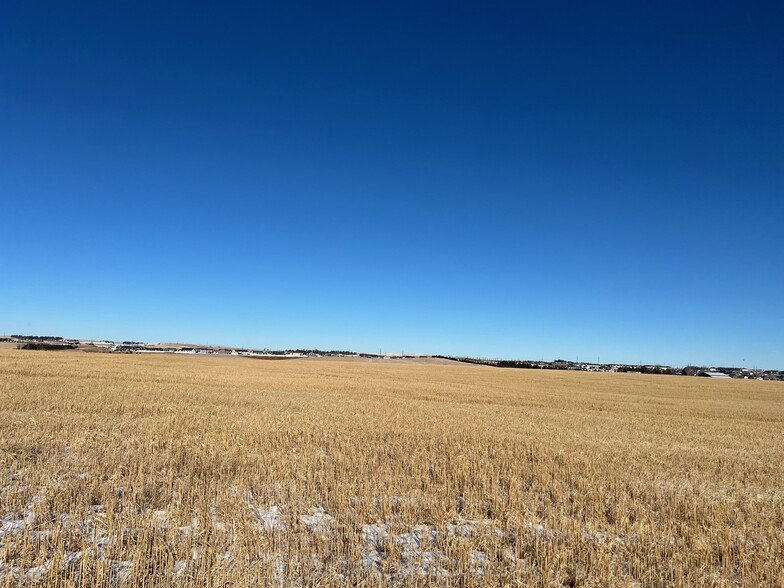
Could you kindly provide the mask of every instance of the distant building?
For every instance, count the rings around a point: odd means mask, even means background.
[[[702,371],[698,373],[698,376],[704,377],[708,377],[716,379],[731,379],[729,375],[722,372],[714,371]]]

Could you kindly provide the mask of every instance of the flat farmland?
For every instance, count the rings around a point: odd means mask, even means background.
[[[784,385],[775,382],[723,381],[684,377],[494,369],[474,366],[313,360],[259,361],[245,358],[97,354],[0,349],[0,586],[344,586],[784,586]]]

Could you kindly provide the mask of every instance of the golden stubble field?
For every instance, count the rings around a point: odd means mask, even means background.
[[[61,586],[407,586],[779,586],[784,585],[784,385],[774,382],[705,380],[696,378],[497,369],[481,367],[306,360],[262,361],[243,358],[120,355],[4,350],[0,350],[0,586],[30,585]]]

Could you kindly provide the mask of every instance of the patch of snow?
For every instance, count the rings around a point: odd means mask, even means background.
[[[286,523],[278,506],[272,506],[268,509],[254,506],[250,501],[248,505],[252,515],[259,523],[260,530],[267,532],[278,531],[282,530],[286,527]]]
[[[43,564],[26,569],[24,573],[24,579],[30,581],[40,581],[44,579],[50,572],[53,566],[52,562],[48,561]]]
[[[286,574],[288,567],[286,562],[281,558],[277,558],[273,575],[274,580],[277,585],[284,586],[286,582]]]
[[[110,560],[109,562],[119,584],[132,577],[134,564],[130,561]]]
[[[331,535],[332,529],[333,517],[328,514],[324,511],[323,507],[313,509],[312,514],[299,516],[299,521],[314,533],[323,537]]]
[[[167,529],[169,525],[168,516],[168,511],[164,510],[155,510],[150,513],[151,525],[156,528]]]
[[[24,529],[26,525],[24,519],[19,519],[3,522],[0,526],[0,538],[7,536],[12,536],[21,533]]]
[[[229,569],[233,569],[235,557],[233,552],[224,552],[218,559],[219,563],[227,565]]]
[[[384,524],[369,524],[362,527],[362,566],[366,568],[369,567],[378,567],[383,559],[383,554],[385,550],[385,545],[390,541],[389,526]]]
[[[187,573],[192,565],[192,562],[185,560],[177,560],[174,565],[172,569],[172,576],[174,580],[178,580],[183,578]]]
[[[447,561],[443,554],[439,551],[430,551],[408,550],[402,552],[401,556],[404,563],[402,570],[403,576],[431,577],[444,578],[450,575],[449,571],[441,565]]]
[[[389,541],[389,526],[385,524],[370,524],[362,526],[362,538],[365,543],[369,543],[376,547],[380,547],[381,544]]]
[[[11,565],[7,564],[0,563],[0,580],[3,580],[9,578],[15,583],[18,582],[19,576],[19,568]]]
[[[478,527],[482,524],[486,524],[491,521],[486,521],[466,519],[459,519],[455,523],[447,524],[447,536],[457,536],[466,538],[474,536],[478,533]]]
[[[437,531],[425,525],[417,525],[412,528],[412,532],[399,534],[395,537],[395,541],[399,548],[403,550],[417,550],[421,549],[423,543],[427,540],[434,542],[438,535]]]
[[[618,544],[623,545],[636,543],[639,539],[638,534],[631,534],[627,535],[623,533],[616,533],[600,531],[589,532],[585,531],[582,536],[585,541],[605,544]]]
[[[485,570],[489,567],[488,559],[485,553],[481,551],[476,550],[471,552],[469,562],[470,571],[477,576],[482,576],[485,574]]]

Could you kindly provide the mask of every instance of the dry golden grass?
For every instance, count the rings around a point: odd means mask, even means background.
[[[782,586],[784,553],[784,385],[775,382],[713,381],[691,378],[330,361],[263,362],[240,358],[84,354],[4,350],[0,350],[0,584],[163,586],[511,585],[532,586]]]

